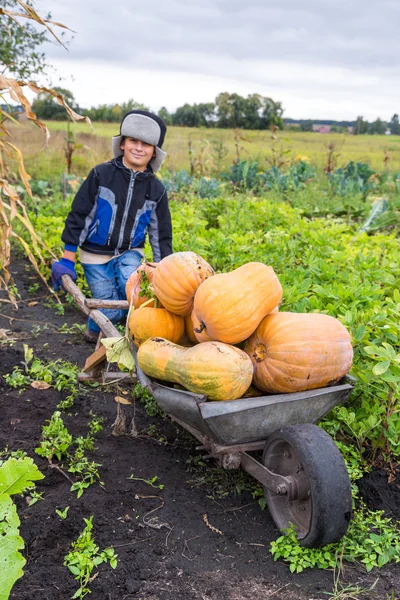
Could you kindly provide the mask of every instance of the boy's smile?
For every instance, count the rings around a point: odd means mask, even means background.
[[[137,139],[136,138],[126,137],[120,146],[124,153],[123,159],[125,166],[135,171],[144,171],[154,154],[155,148],[153,145],[147,143]]]

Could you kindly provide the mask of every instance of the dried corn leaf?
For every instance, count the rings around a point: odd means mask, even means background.
[[[130,401],[123,397],[119,396],[115,396],[114,399],[117,403],[125,405],[131,405],[132,403]]]
[[[28,119],[32,120],[40,129],[46,133],[46,142],[50,136],[50,134],[45,124],[39,120],[31,109],[31,105],[22,90],[22,86],[28,85],[24,82],[18,81],[12,78],[8,78],[1,74],[0,75],[0,90],[4,90],[9,93],[12,99],[21,104]]]
[[[36,380],[37,381],[34,381],[30,384],[32,388],[42,390],[48,389],[52,386],[50,384],[44,381],[40,381]]]
[[[39,266],[34,255],[33,254],[28,244],[19,236],[13,231],[11,234],[14,237],[22,244],[24,248],[28,258],[34,267],[36,271],[42,280],[45,284],[47,289],[60,301],[59,298],[52,288],[49,286],[47,281],[40,271]]]
[[[18,163],[19,173],[27,191],[28,195],[32,198],[32,193],[31,188],[29,183],[30,175],[26,172],[23,161],[23,157],[21,151],[14,145],[7,141],[4,142],[13,149],[15,153]]]
[[[207,514],[204,514],[203,516],[203,520],[208,528],[212,531],[221,535],[223,535],[222,531],[221,531],[209,523]]]
[[[51,88],[47,88],[42,86],[38,86],[33,82],[27,82],[27,86],[33,91],[39,94],[40,93],[44,92],[48,93],[54,97],[57,101],[59,105],[63,106],[66,110],[71,119],[75,121],[86,121],[91,127],[91,120],[86,116],[80,115],[73,110],[69,106],[65,101],[62,95]]]

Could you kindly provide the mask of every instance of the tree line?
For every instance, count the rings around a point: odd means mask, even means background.
[[[214,102],[194,104],[187,103],[180,107],[174,112],[170,112],[163,106],[158,112],[159,116],[164,119],[167,125],[175,125],[191,127],[207,127],[253,129],[267,129],[273,125],[279,128],[283,128],[283,109],[281,103],[257,94],[251,94],[246,98],[234,93],[225,92],[218,95]],[[112,122],[120,122],[124,114],[134,109],[150,110],[145,105],[138,103],[131,99],[121,104],[104,104],[88,109],[83,109],[78,106],[71,91],[63,88],[53,88],[64,95],[67,102],[75,111],[87,116],[93,121]],[[43,93],[34,100],[32,107],[38,118],[52,120],[65,120],[65,112],[50,95]]]
[[[192,104],[186,103],[172,112],[163,107],[158,111],[159,116],[169,125],[192,127],[238,128],[243,129],[264,130],[274,126],[280,129],[290,129],[306,131],[313,131],[313,125],[330,125],[330,132],[348,132],[348,127],[352,127],[354,135],[375,134],[384,134],[388,129],[392,135],[400,135],[400,126],[399,115],[395,113],[390,120],[386,122],[379,118],[369,123],[362,115],[354,121],[314,120],[310,119],[305,120],[283,119],[283,109],[281,103],[257,94],[251,94],[246,98],[234,93],[223,92],[216,97],[215,102]],[[81,114],[86,115],[93,121],[110,122],[120,122],[124,114],[134,109],[150,110],[148,107],[131,99],[119,104],[104,104],[88,109],[83,109],[78,106],[71,91],[63,88],[53,88],[63,94],[68,104],[75,110]],[[65,120],[65,110],[48,94],[43,93],[38,96],[33,103],[32,107],[38,118],[46,120]]]

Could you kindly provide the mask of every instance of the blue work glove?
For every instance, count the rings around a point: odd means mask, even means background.
[[[51,269],[51,276],[52,286],[55,291],[59,290],[62,284],[61,279],[63,275],[69,275],[73,281],[76,281],[77,277],[75,269],[75,262],[65,258],[62,258],[58,261],[53,262]]]

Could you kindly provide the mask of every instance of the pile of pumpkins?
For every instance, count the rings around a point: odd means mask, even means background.
[[[211,400],[233,400],[243,397],[252,385],[264,393],[289,393],[324,387],[341,379],[349,370],[352,364],[353,352],[349,332],[337,319],[324,314],[279,312],[278,307],[282,297],[282,287],[272,267],[258,262],[250,262],[229,273],[215,274],[211,266],[201,257],[192,251],[171,254],[158,263],[145,263],[129,277],[126,288],[127,298],[132,307],[129,314],[129,328],[138,351],[138,365],[150,377],[180,385],[192,392],[202,394]]]

